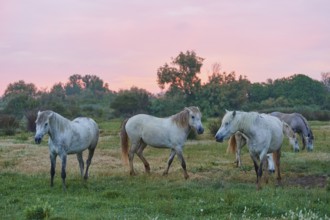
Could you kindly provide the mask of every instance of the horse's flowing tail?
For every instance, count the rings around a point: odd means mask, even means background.
[[[236,140],[235,135],[232,135],[229,140],[228,143],[227,151],[225,152],[230,153],[235,153],[237,149],[237,144]]]
[[[120,137],[121,135],[121,143],[122,155],[122,159],[125,164],[128,164],[128,152],[129,148],[128,143],[128,137],[125,126],[128,120],[129,119],[127,119],[123,121],[121,128]]]

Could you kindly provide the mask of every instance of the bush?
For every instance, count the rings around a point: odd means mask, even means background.
[[[15,135],[16,130],[19,126],[19,123],[15,117],[10,115],[0,115],[0,128],[4,133],[6,135]]]
[[[220,127],[221,123],[221,122],[220,118],[216,118],[218,119],[214,119],[210,121],[208,125],[208,130],[209,128],[210,134],[212,134],[214,136],[216,134]]]
[[[34,132],[36,131],[36,126],[35,122],[37,117],[37,113],[34,111],[27,111],[29,112],[25,113],[25,116],[27,120],[27,126],[26,124],[27,131]]]

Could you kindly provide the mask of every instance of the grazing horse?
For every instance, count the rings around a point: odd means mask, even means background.
[[[187,179],[189,176],[186,170],[186,164],[183,155],[183,147],[191,128],[194,128],[198,134],[202,134],[204,131],[201,121],[201,113],[198,107],[185,107],[184,110],[176,114],[166,118],[160,118],[144,114],[139,114],[132,117],[122,123],[121,136],[122,155],[125,160],[129,159],[130,171],[130,175],[136,175],[133,166],[133,162],[134,154],[137,154],[144,164],[146,173],[150,173],[150,168],[149,164],[143,155],[143,151],[146,147],[148,145],[158,148],[170,148],[171,150],[167,164],[168,164],[163,174],[164,175],[168,174],[169,169],[175,155],[177,155],[183,169],[185,179]],[[129,151],[128,142],[129,138],[131,142],[131,147]]]
[[[82,117],[77,118],[71,121],[52,111],[46,110],[48,111],[37,112],[35,142],[40,145],[42,139],[45,134],[49,135],[48,143],[49,147],[51,166],[50,172],[51,176],[51,186],[53,186],[55,172],[56,160],[58,154],[62,162],[62,168],[61,173],[63,190],[66,191],[65,177],[66,179],[66,163],[68,154],[76,154],[79,164],[81,176],[83,176],[84,168],[83,151],[87,149],[89,150],[88,158],[86,162],[86,169],[84,179],[88,179],[88,172],[94,152],[98,142],[99,134],[99,130],[98,126],[94,120],[90,118]]]
[[[280,169],[280,161],[281,147],[283,139],[283,123],[276,117],[265,114],[260,114],[256,112],[227,111],[223,118],[221,125],[215,136],[217,142],[221,142],[225,139],[228,139],[238,131],[244,134],[247,138],[247,145],[249,149],[250,155],[253,161],[257,178],[257,189],[261,188],[260,184],[263,170],[263,166],[267,161],[267,153],[273,153],[273,155],[277,172],[277,180],[279,184],[281,180]],[[261,164],[258,164],[259,160]]]
[[[235,162],[237,167],[242,167],[242,164],[240,156],[241,149],[243,148],[247,141],[248,137],[239,131],[238,131],[233,135],[231,136],[228,142],[227,153],[229,152],[234,153],[236,154],[236,158]],[[283,134],[289,138],[289,140],[290,144],[294,146],[294,148],[299,148],[294,131],[291,128],[287,123],[283,122]],[[268,157],[268,168],[269,172],[273,173],[274,171],[274,163],[272,159],[272,154],[268,154],[267,159]]]
[[[278,112],[272,112],[271,115],[276,117],[290,125],[293,131],[301,136],[303,147],[302,149],[305,149],[307,143],[307,151],[312,151],[313,149],[313,143],[314,137],[311,129],[306,119],[301,114],[297,113],[293,113],[289,114]],[[299,145],[298,148],[294,148],[295,152],[299,151]]]

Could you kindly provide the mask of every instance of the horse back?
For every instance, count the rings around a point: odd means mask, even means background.
[[[89,147],[95,148],[98,141],[99,135],[99,129],[97,124],[93,119],[85,117],[80,117],[75,119],[71,122],[72,132],[72,146],[78,145],[77,146],[77,148],[80,148],[79,145],[83,148],[85,149]],[[77,144],[73,143],[76,142]]]

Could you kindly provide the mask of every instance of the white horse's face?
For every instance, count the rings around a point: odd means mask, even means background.
[[[305,138],[305,142],[307,145],[307,151],[313,151],[313,140],[314,138],[312,134],[310,133],[307,134],[309,135],[303,138]]]
[[[197,132],[198,134],[202,134],[204,131],[204,130],[201,120],[202,115],[201,115],[200,111],[193,111],[187,108],[189,112],[189,125],[194,128]]]
[[[40,144],[42,139],[45,134],[49,132],[49,120],[51,116],[53,113],[47,115],[39,111],[38,114],[36,121],[36,127],[35,142],[38,144]]]
[[[223,118],[222,120],[222,124],[221,125],[215,136],[217,142],[221,142],[226,139],[227,139],[234,134],[237,130],[236,128],[235,130],[235,123],[237,120],[236,111],[226,111],[226,113]]]

